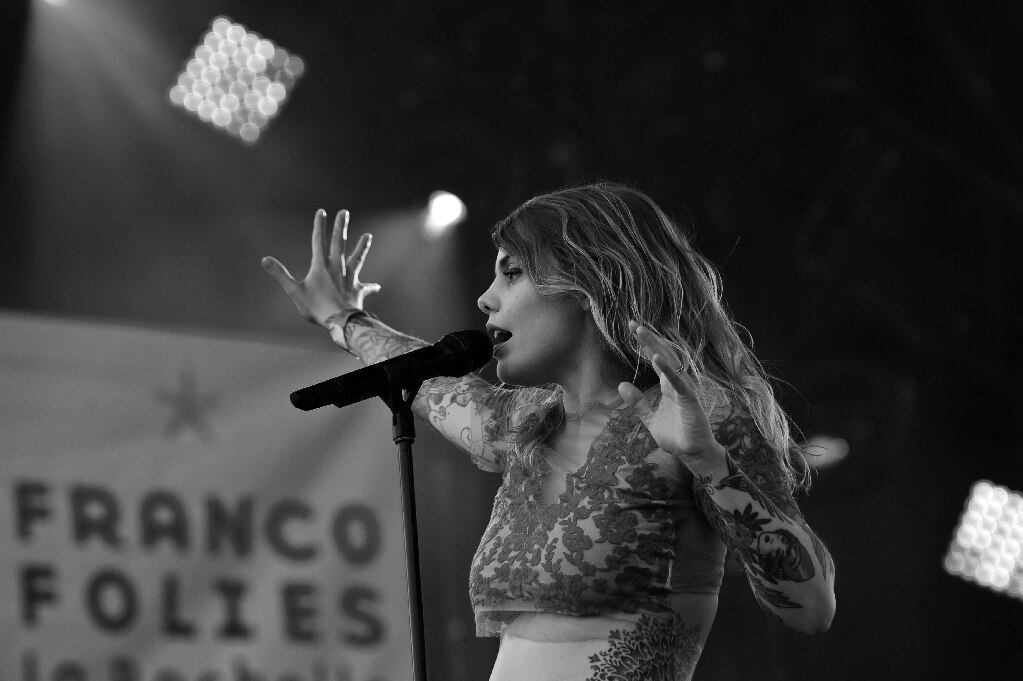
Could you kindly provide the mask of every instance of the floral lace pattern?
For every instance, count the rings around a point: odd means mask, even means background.
[[[566,487],[556,503],[541,502],[540,476],[525,469],[510,456],[488,526],[472,563],[470,594],[476,612],[514,601],[528,601],[536,610],[568,615],[595,615],[609,612],[670,611],[666,598],[671,592],[671,573],[677,529],[693,510],[692,490],[684,481],[680,462],[658,448],[635,411],[625,406],[615,413],[590,447],[584,466],[566,476]]]

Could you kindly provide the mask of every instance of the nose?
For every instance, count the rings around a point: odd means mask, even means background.
[[[477,304],[479,309],[485,314],[492,315],[498,311],[499,305],[496,296],[493,291],[493,282],[490,287],[478,298]]]

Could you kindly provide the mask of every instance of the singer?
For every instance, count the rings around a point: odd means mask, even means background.
[[[426,380],[415,401],[415,413],[464,450],[479,467],[503,475],[488,527],[471,566],[470,592],[478,633],[503,638],[490,681],[581,681],[585,679],[690,680],[714,619],[727,549],[742,565],[762,610],[797,631],[816,635],[828,630],[835,611],[834,562],[800,512],[792,495],[809,484],[807,469],[764,371],[723,304],[718,271],[693,248],[687,235],[647,195],[626,186],[604,183],[562,189],[527,201],[491,230],[497,251],[493,283],[477,300],[495,344],[497,387],[474,375]],[[364,234],[348,256],[346,246],[348,211],[339,212],[328,240],[324,211],[314,218],[311,269],[300,282],[272,257],[262,263],[307,319],[328,329],[337,344],[370,364],[427,346],[424,342],[397,332],[363,310],[364,298],[380,288],[358,279],[372,239]]]

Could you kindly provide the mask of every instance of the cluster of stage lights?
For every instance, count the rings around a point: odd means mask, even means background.
[[[172,102],[214,126],[250,144],[257,142],[272,118],[276,116],[305,68],[303,60],[225,17],[217,17],[170,90],[169,97]]]
[[[948,572],[1010,596],[1023,600],[1023,519],[1023,495],[987,481],[980,481],[974,484],[944,562],[944,567]]]

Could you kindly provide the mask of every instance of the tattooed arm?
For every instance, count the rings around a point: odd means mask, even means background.
[[[756,599],[762,608],[794,629],[811,634],[823,633],[829,627],[835,611],[834,579],[835,565],[827,549],[803,518],[790,491],[775,452],[751,420],[731,414],[717,424],[714,435],[721,449],[719,456],[709,457],[704,469],[694,471],[694,490],[702,511],[744,568]]]
[[[367,363],[374,363],[427,345],[423,341],[404,335],[361,313],[364,297],[379,290],[379,285],[360,282],[359,275],[371,243],[371,235],[362,234],[350,256],[347,252],[348,211],[339,211],[328,239],[325,226],[326,212],[320,209],[315,213],[312,237],[312,257],[309,271],[302,280],[296,280],[279,261],[269,256],[260,262],[269,275],[280,284],[305,319],[329,330],[335,342]],[[497,471],[503,468],[507,444],[504,440],[514,401],[515,392],[496,388],[477,376],[471,375],[460,379],[439,378],[424,382],[413,405],[414,411],[449,439],[468,451],[477,465],[485,470]]]
[[[427,421],[446,438],[468,452],[474,463],[483,470],[495,472],[503,470],[509,445],[506,440],[515,412],[516,391],[496,387],[473,373],[460,378],[440,377],[425,381],[413,403],[413,412]],[[429,345],[423,341],[401,333],[369,316],[353,316],[343,327],[344,345],[365,363],[371,364]]]
[[[807,633],[821,633],[829,627],[835,608],[833,562],[825,547],[807,525],[794,502],[779,457],[751,420],[732,410],[720,409],[713,425],[697,382],[687,374],[674,346],[651,329],[633,320],[629,326],[660,379],[660,397],[654,405],[632,383],[619,384],[619,393],[636,410],[661,449],[674,455],[693,475],[694,492],[703,513],[744,567],[759,605],[792,627]]]

